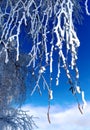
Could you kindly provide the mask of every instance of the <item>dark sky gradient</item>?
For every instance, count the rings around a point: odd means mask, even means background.
[[[79,26],[78,27],[78,36],[80,40],[81,44],[79,48],[78,57],[79,57],[78,62],[79,69],[80,73],[80,83],[81,87],[85,90],[86,99],[90,101],[90,16],[84,15],[84,17],[83,24]]]

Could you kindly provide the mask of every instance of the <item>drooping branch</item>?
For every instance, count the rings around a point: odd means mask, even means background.
[[[34,84],[35,85],[33,89],[32,93],[32,95],[37,88],[41,94],[41,92],[40,81],[43,80],[44,87],[46,87],[51,98],[52,96],[53,98],[51,84],[54,77],[52,76],[54,71],[54,65],[56,65],[57,71],[57,73],[55,77],[56,83],[56,85],[59,85],[59,82],[61,74],[61,69],[62,67],[66,71],[66,75],[69,81],[71,87],[70,89],[71,91],[75,96],[77,92],[78,93],[77,87],[78,87],[80,91],[80,95],[82,92],[78,84],[79,76],[79,71],[77,65],[77,58],[78,60],[77,50],[80,45],[80,42],[74,27],[74,15],[78,8],[79,9],[80,5],[78,0],[43,0],[14,0],[16,1],[10,0],[6,0],[6,2],[2,0],[0,4],[0,30],[1,28],[0,35],[0,45],[2,45],[1,49],[0,50],[0,56],[2,57],[4,53],[4,59],[6,67],[10,62],[10,57],[9,53],[10,49],[14,48],[14,56],[16,57],[14,63],[19,63],[19,68],[22,68],[20,58],[22,51],[20,47],[22,46],[23,39],[20,38],[24,32],[30,39],[29,44],[30,44],[30,48],[29,52],[25,52],[29,60],[29,62],[23,61],[27,63],[22,66],[28,69],[32,68],[33,72],[29,74],[33,76],[32,77],[36,76],[37,77]],[[44,74],[47,70],[49,68],[49,74],[50,85],[48,84]],[[18,77],[20,77],[19,81],[21,82],[22,81],[21,77],[23,78],[20,74],[21,69],[19,71]],[[73,76],[72,69],[74,73],[74,75]],[[87,6],[86,4],[86,8],[87,10]],[[25,42],[24,45],[26,45]]]

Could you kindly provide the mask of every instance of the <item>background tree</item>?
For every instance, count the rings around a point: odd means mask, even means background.
[[[39,93],[42,94],[42,89],[39,82],[43,81],[43,87],[47,88],[49,97],[49,102],[52,98],[53,100],[52,80],[56,80],[56,85],[59,85],[60,75],[61,69],[64,69],[70,85],[70,89],[72,93],[75,97],[78,103],[78,106],[82,114],[82,110],[78,101],[77,94],[78,93],[82,95],[82,99],[84,104],[82,108],[86,106],[86,102],[84,98],[84,92],[80,88],[78,83],[79,77],[79,71],[76,62],[78,58],[77,53],[78,47],[80,46],[80,42],[77,36],[74,26],[74,21],[80,21],[80,15],[82,12],[81,6],[79,0],[13,0],[1,0],[0,3],[0,114],[0,120],[2,127],[2,129],[6,129],[10,126],[11,129],[18,129],[27,130],[32,129],[33,122],[31,117],[28,118],[26,114],[21,111],[11,108],[17,106],[21,108],[22,103],[25,101],[27,92],[26,87],[26,81],[29,76],[31,84],[31,79],[34,81],[31,85],[32,85],[33,89],[31,95],[38,89]],[[54,65],[53,67],[54,62],[56,63],[57,73],[55,78],[53,77]],[[49,83],[47,82],[44,72],[48,73]],[[89,14],[88,10],[87,1],[85,3],[87,14]],[[30,126],[28,128],[27,126],[30,122]],[[16,121],[20,118],[20,122]],[[22,125],[19,127],[18,123]],[[49,67],[49,72],[47,71]],[[56,59],[55,57],[56,54]],[[7,122],[5,123],[2,122]]]

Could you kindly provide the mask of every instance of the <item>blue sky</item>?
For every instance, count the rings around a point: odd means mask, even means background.
[[[80,75],[80,84],[82,88],[83,89],[84,89],[87,101],[88,100],[90,100],[89,91],[90,93],[90,86],[89,88],[90,84],[90,16],[84,15],[84,17],[83,24],[79,26],[78,26],[77,30],[78,28],[78,36],[80,40],[81,44],[79,48],[78,57],[79,55],[78,64]]]
[[[71,93],[71,92],[68,91],[69,87],[69,86],[67,83],[67,79],[65,78],[65,74],[62,74],[61,81],[60,79],[60,84],[57,88],[53,83],[52,86],[54,93],[54,98],[51,102],[51,106],[50,115],[52,124],[50,125],[47,120],[47,114],[48,98],[47,91],[45,90],[43,91],[43,95],[41,96],[40,97],[39,93],[35,92],[32,97],[31,97],[27,100],[27,104],[22,108],[25,110],[30,110],[30,114],[32,114],[40,118],[38,119],[40,120],[36,119],[36,122],[39,127],[38,130],[46,130],[50,129],[55,130],[76,130],[89,130],[90,128],[90,122],[89,124],[90,118],[90,78],[90,38],[90,17],[85,14],[84,13],[84,18],[82,24],[80,25],[76,25],[77,33],[81,44],[78,51],[78,59],[77,64],[79,69],[80,77],[79,82],[80,80],[80,85],[82,89],[85,93],[85,98],[87,102],[87,107],[83,116],[80,113],[77,107],[76,101],[75,100]],[[69,120],[68,118],[69,116]]]

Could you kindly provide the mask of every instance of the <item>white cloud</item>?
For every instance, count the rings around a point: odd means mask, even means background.
[[[80,114],[79,110],[78,110],[76,105],[70,107],[65,109],[61,108],[59,105],[51,106],[50,113],[51,124],[48,123],[47,116],[47,107],[37,107],[29,105],[24,106],[23,108],[24,110],[28,110],[31,111],[27,114],[34,115],[35,117],[39,117],[40,118],[36,118],[35,121],[38,127],[39,127],[38,130],[90,130],[90,103],[88,103],[87,108],[86,107],[85,111],[83,115]],[[36,128],[35,130],[37,130]]]

